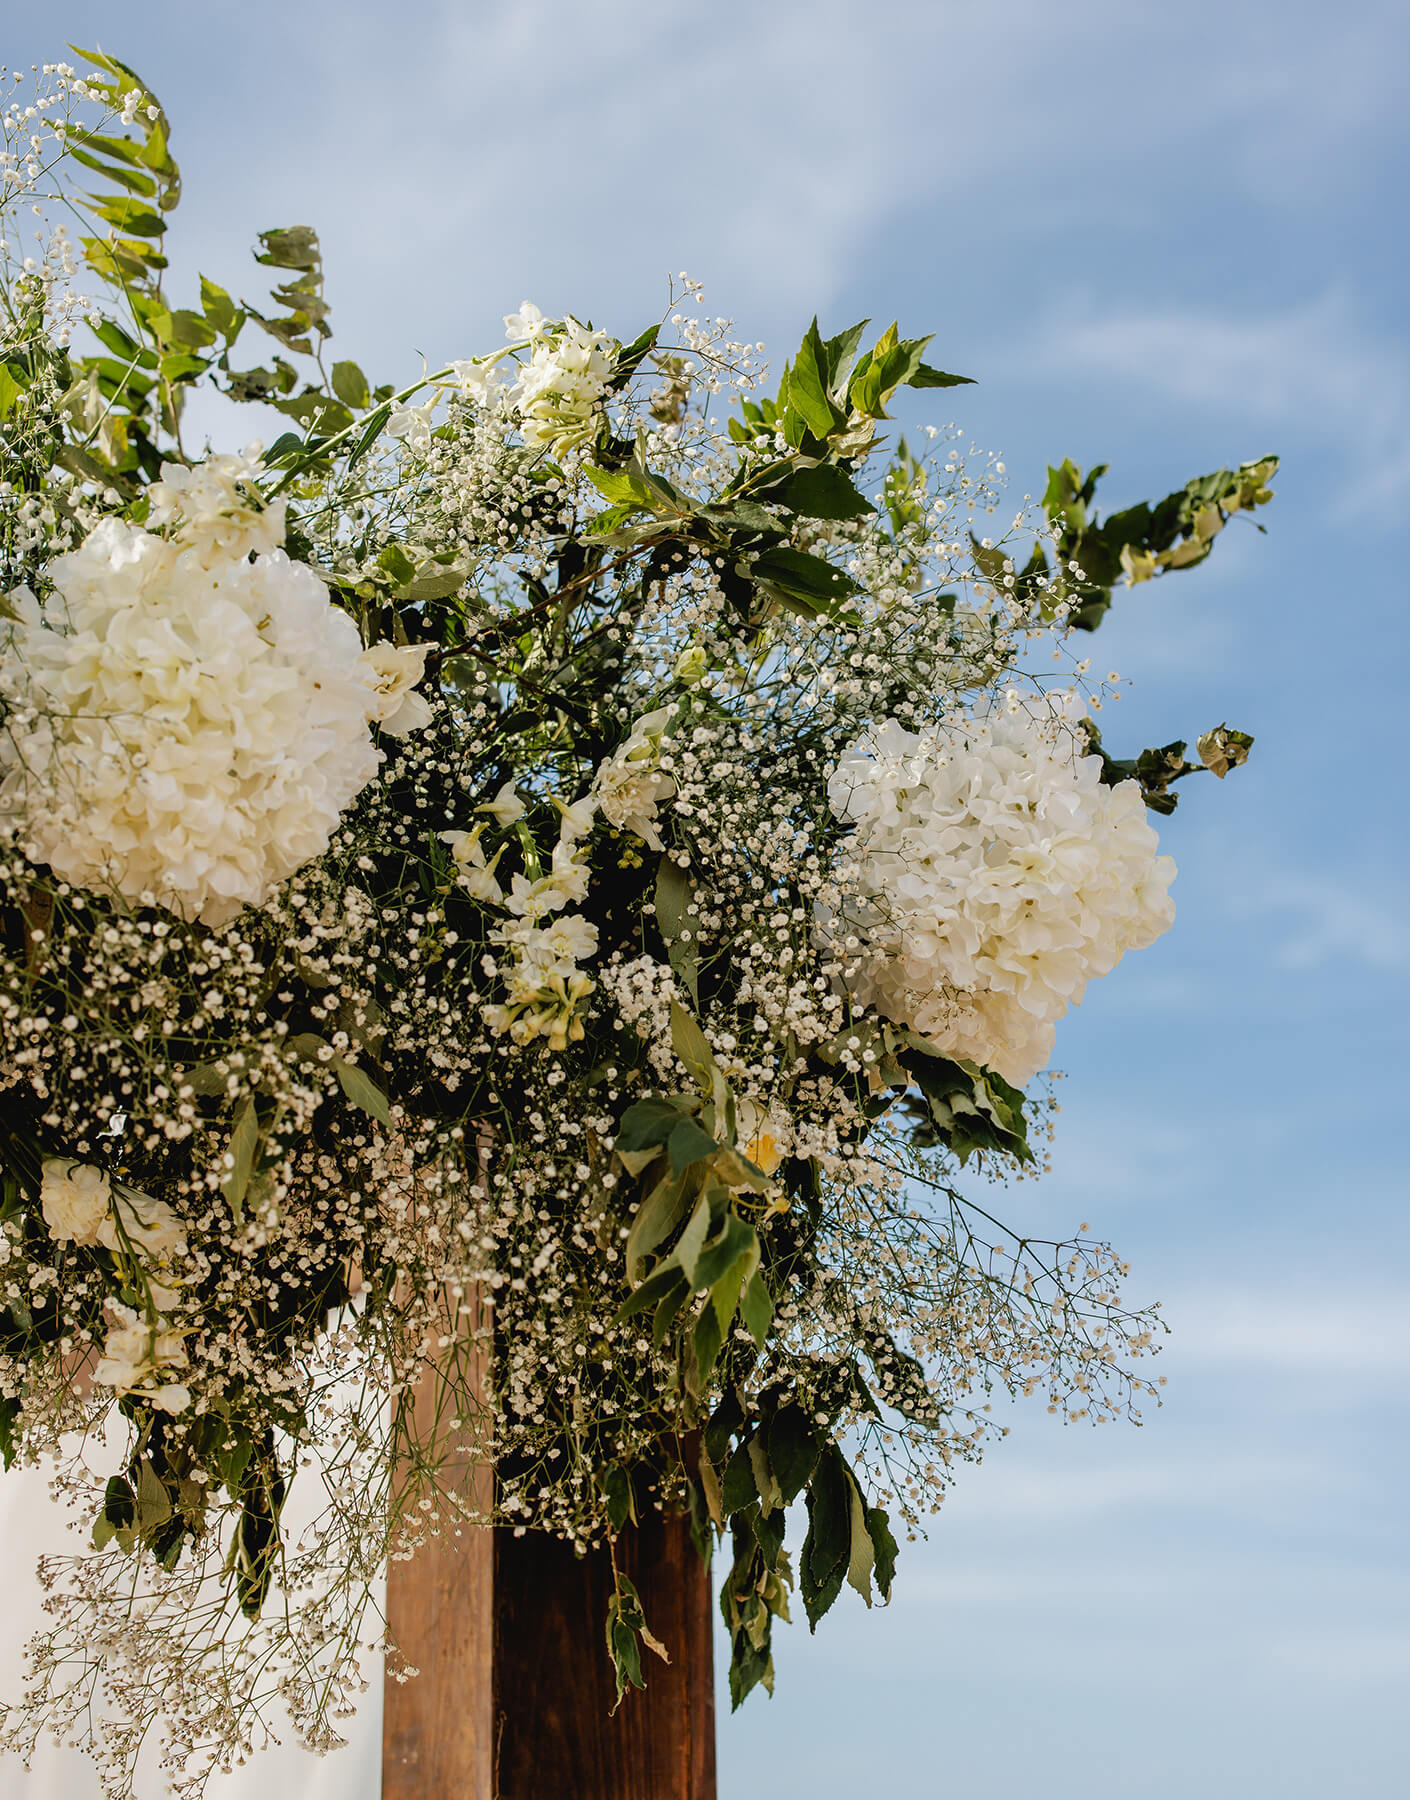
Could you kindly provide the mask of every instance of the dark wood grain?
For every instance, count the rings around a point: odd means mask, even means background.
[[[644,1651],[645,1691],[630,1691],[614,1716],[611,1711],[616,1689],[603,1635],[607,1604],[612,1588],[611,1563],[605,1550],[579,1560],[568,1547],[541,1534],[495,1533],[494,1725],[496,1740],[496,1800],[716,1800],[711,1579],[691,1541],[687,1520],[652,1517],[620,1538],[617,1558],[639,1590],[648,1626],[670,1651],[670,1665]]]

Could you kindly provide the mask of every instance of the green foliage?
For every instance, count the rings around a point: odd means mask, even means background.
[[[1193,479],[1158,502],[1143,502],[1099,521],[1094,509],[1096,487],[1109,465],[1098,464],[1085,474],[1069,460],[1049,469],[1043,506],[1058,535],[1058,566],[1051,592],[1072,606],[1072,622],[1084,630],[1095,630],[1111,605],[1113,587],[1124,575],[1130,586],[1170,571],[1198,566],[1210,553],[1215,539],[1231,516],[1265,505],[1274,495],[1270,483],[1278,467],[1278,457],[1270,455]],[[1048,575],[1045,558],[1041,567],[1024,572],[1032,577]]]
[[[1148,748],[1133,759],[1112,759],[1103,747],[1101,734],[1089,718],[1081,721],[1088,753],[1101,757],[1103,782],[1112,786],[1131,779],[1139,783],[1147,808],[1162,815],[1175,812],[1179,796],[1170,790],[1174,781],[1209,770],[1222,780],[1230,770],[1246,762],[1254,740],[1251,735],[1223,724],[1202,735],[1197,742],[1198,763],[1187,760],[1185,740],[1177,740],[1160,748]]]
[[[625,1573],[614,1568],[614,1591],[609,1599],[606,1620],[606,1644],[613,1666],[616,1685],[616,1698],[613,1711],[620,1705],[628,1687],[642,1688],[646,1685],[641,1666],[641,1650],[643,1645],[668,1662],[669,1657],[663,1644],[650,1632],[636,1586]]]

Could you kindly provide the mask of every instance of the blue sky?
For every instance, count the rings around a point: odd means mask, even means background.
[[[1141,1800],[1384,1800],[1405,1780],[1410,1589],[1401,1528],[1410,1355],[1403,1119],[1406,982],[1403,713],[1410,432],[1403,99],[1410,18],[1397,4],[1194,0],[1179,9],[1099,0],[684,5],[678,0],[463,4],[99,5],[57,0],[42,34],[35,9],[9,21],[0,55],[20,64],[96,39],[143,71],[171,112],[187,186],[180,261],[255,296],[246,251],[258,227],[308,221],[323,234],[338,345],[378,378],[498,343],[501,315],[526,296],[630,335],[662,309],[666,271],[685,268],[781,362],[816,309],[833,330],[864,314],[936,334],[934,361],[980,379],[939,411],[1005,457],[1016,494],[1039,487],[1048,459],[1110,460],[1110,507],[1273,448],[1285,459],[1267,537],[1231,530],[1206,569],[1122,599],[1092,653],[1136,679],[1106,733],[1129,751],[1228,720],[1257,735],[1254,761],[1222,786],[1198,782],[1161,835],[1181,865],[1177,930],[1098,987],[1058,1034],[1064,1101],[1052,1180],[1011,1196],[1010,1217],[1065,1232],[1086,1217],[1130,1256],[1139,1294],[1163,1299],[1172,1327],[1165,1406],[1143,1429],[1054,1429],[1040,1407],[1018,1409],[1011,1438],[961,1480],[927,1544],[908,1548],[890,1610],[842,1604],[813,1641],[799,1625],[778,1646],[779,1693],[720,1725],[722,1800],[765,1792],[834,1800],[860,1792],[1068,1800],[1106,1790]]]

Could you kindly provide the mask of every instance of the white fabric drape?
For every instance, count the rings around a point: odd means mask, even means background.
[[[381,1670],[368,1664],[371,1687],[357,1718],[345,1727],[348,1747],[328,1756],[314,1757],[288,1738],[279,1748],[260,1753],[245,1767],[210,1781],[207,1800],[380,1800]],[[77,1541],[53,1503],[43,1471],[16,1468],[0,1475],[0,1540],[6,1560],[0,1618],[0,1698],[13,1699],[20,1691],[24,1643],[46,1621],[34,1568],[38,1555],[71,1552]],[[40,1748],[27,1774],[16,1756],[0,1756],[0,1800],[100,1800],[101,1787],[93,1765],[79,1752],[47,1743]],[[140,1800],[161,1800],[166,1790],[153,1755],[150,1768],[141,1770],[136,1790]]]

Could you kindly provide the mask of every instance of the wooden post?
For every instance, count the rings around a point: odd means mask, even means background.
[[[412,1561],[390,1565],[387,1602],[388,1630],[419,1675],[407,1681],[385,1680],[382,1767],[382,1800],[716,1800],[711,1580],[691,1540],[687,1519],[652,1516],[618,1538],[617,1558],[637,1587],[649,1627],[670,1652],[670,1665],[645,1652],[646,1691],[630,1691],[614,1715],[614,1679],[605,1644],[606,1607],[613,1583],[606,1550],[579,1559],[566,1545],[545,1535],[475,1527],[427,1543]],[[454,1471],[480,1513],[488,1513],[490,1466],[468,1462]]]
[[[388,1566],[387,1626],[406,1663],[420,1672],[410,1680],[385,1679],[382,1754],[383,1800],[494,1800],[492,1702],[493,1534],[485,1527],[464,1526],[458,1539],[449,1533],[424,1544],[413,1560]],[[447,1471],[447,1478],[458,1482],[482,1516],[491,1512],[493,1472],[489,1464],[468,1461]],[[424,1380],[417,1394],[418,1422],[427,1427],[434,1419],[435,1383]]]

